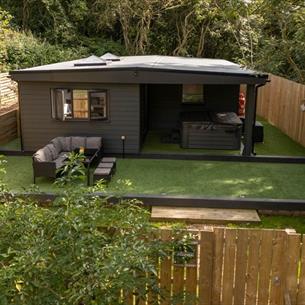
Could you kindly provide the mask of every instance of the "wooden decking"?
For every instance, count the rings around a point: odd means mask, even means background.
[[[181,221],[189,223],[229,223],[260,222],[260,219],[256,211],[256,210],[232,209],[224,209],[202,208],[176,207],[170,207],[152,206],[151,219],[154,221]]]

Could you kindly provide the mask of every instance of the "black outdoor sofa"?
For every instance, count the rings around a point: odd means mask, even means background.
[[[42,177],[56,178],[59,169],[64,166],[65,161],[69,152],[75,152],[79,151],[80,147],[83,147],[86,159],[85,160],[85,164],[88,170],[94,161],[101,158],[102,154],[102,150],[103,146],[102,137],[67,136],[69,137],[58,137],[54,138],[51,142],[44,147],[40,149],[34,154],[32,158],[33,162],[33,173],[34,185],[36,181],[36,177]]]

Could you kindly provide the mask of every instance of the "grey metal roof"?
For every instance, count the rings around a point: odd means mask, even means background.
[[[266,77],[266,74],[261,73],[248,69],[243,68],[239,65],[229,61],[221,59],[199,58],[168,56],[150,55],[136,56],[126,56],[118,57],[112,54],[106,54],[99,58],[103,61],[108,58],[114,58],[117,60],[106,60],[106,65],[86,65],[85,62],[96,61],[98,57],[94,56],[94,59],[92,56],[88,58],[51,64],[14,71],[11,73],[28,72],[43,72],[66,71],[80,71],[84,70],[88,71],[95,70],[101,71],[114,70],[148,70],[155,71],[178,72],[182,72],[206,74],[239,75],[243,76]]]

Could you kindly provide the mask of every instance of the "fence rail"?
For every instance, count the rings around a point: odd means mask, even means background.
[[[194,295],[197,305],[284,305],[289,300],[292,305],[305,305],[305,238],[291,230],[270,230],[248,229],[213,228],[199,231],[190,231],[198,242],[195,248],[197,252],[195,261],[185,265],[175,264],[174,255],[158,263],[159,287],[167,292],[168,298],[158,300],[160,305],[179,304],[191,304],[187,299],[187,295]],[[136,297],[128,296],[126,301],[128,305],[137,304],[152,304],[152,296],[148,295],[146,300],[136,300]],[[169,240],[172,236],[172,232],[168,230],[162,230],[160,235],[163,240]],[[177,300],[173,301],[178,294],[185,296]]]
[[[281,77],[270,74],[269,78],[271,82],[266,84],[265,86],[258,89],[257,110],[257,114],[268,120],[270,123],[278,128],[294,140],[305,146],[305,111],[301,111],[301,104],[305,104],[305,85],[300,84]]]

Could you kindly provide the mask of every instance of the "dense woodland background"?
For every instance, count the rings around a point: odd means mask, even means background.
[[[145,54],[156,54],[221,58],[237,62],[245,66],[287,77],[305,84],[305,0],[140,0],[0,0],[0,72],[13,69],[78,58],[92,54],[100,55],[107,51],[120,55]]]

